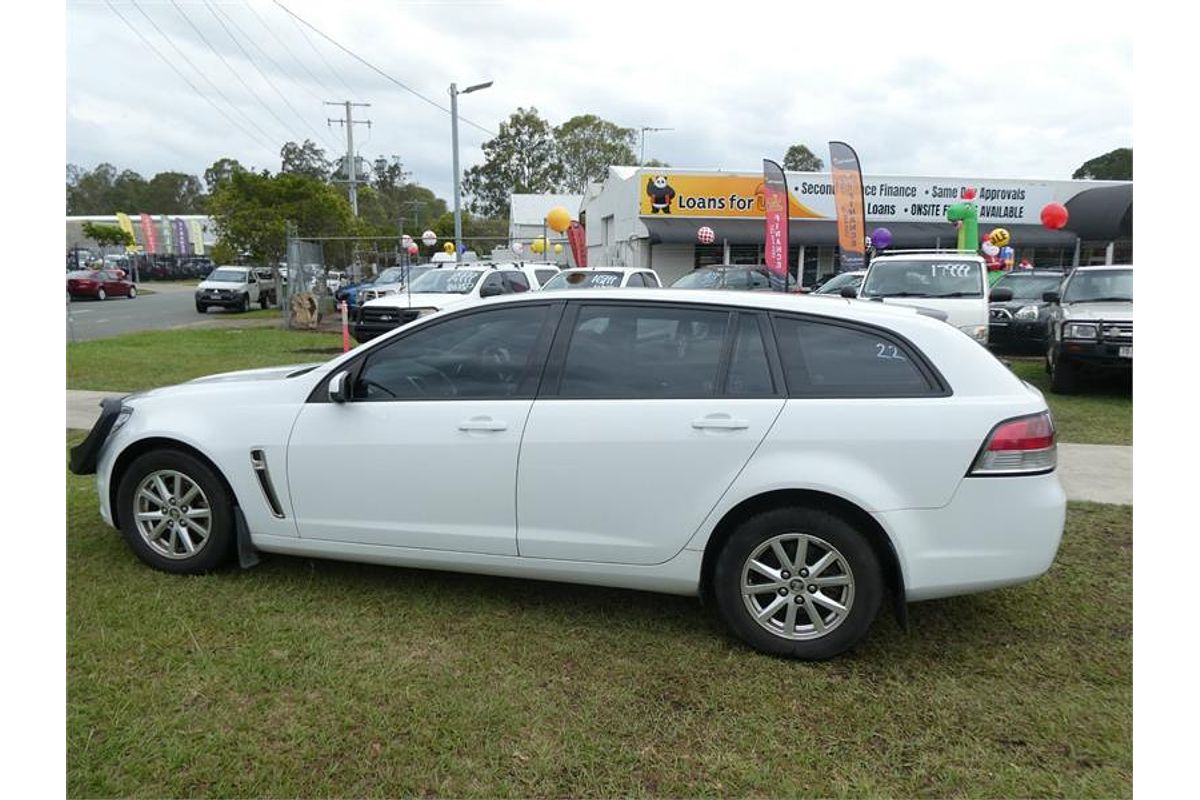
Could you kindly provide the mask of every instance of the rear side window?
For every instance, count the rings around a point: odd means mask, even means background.
[[[758,319],[754,316],[742,313],[738,318],[736,339],[733,347],[726,386],[726,394],[735,397],[759,397],[775,393],[763,338],[761,334]]]
[[[556,275],[559,273],[555,270],[535,270],[535,275],[539,284],[543,286]]]
[[[518,293],[530,291],[530,285],[527,277],[523,273],[517,272],[507,272],[502,273],[506,291],[513,293]]]
[[[577,398],[705,398],[714,396],[729,314],[723,311],[674,307],[588,305],[581,308],[575,321],[564,361],[559,396]]]
[[[647,287],[654,288],[661,287],[661,283],[655,273],[641,273]]]
[[[626,286],[631,287],[644,287],[645,285],[642,276],[638,273],[631,273],[628,277]]]
[[[895,397],[940,395],[944,392],[929,376],[912,350],[898,339],[882,331],[785,316],[774,316],[773,320],[789,394],[793,396],[828,397]]]

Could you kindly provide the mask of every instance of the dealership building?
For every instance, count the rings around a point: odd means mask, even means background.
[[[892,249],[956,247],[957,229],[946,218],[946,207],[962,200],[964,189],[975,189],[981,233],[1001,226],[1009,231],[1017,259],[1027,257],[1038,267],[1132,262],[1132,182],[1078,181],[863,175],[867,232],[883,226],[892,231]],[[586,228],[588,264],[636,266],[654,269],[666,284],[693,269],[716,264],[763,264],[764,213],[762,172],[731,172],[612,166],[603,181],[591,185],[577,209]],[[788,172],[789,206],[789,264],[794,277],[802,268],[804,286],[837,271],[839,253],[834,199],[830,173]],[[1040,223],[1041,209],[1051,201],[1065,205],[1070,215],[1066,229],[1049,230]],[[715,231],[715,243],[701,245],[696,234],[703,225]]]

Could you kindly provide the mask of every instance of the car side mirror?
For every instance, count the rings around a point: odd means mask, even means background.
[[[501,295],[503,291],[502,287],[493,285],[491,286],[485,286],[481,288],[480,293],[481,298],[491,297]]]
[[[348,371],[342,370],[334,375],[330,380],[328,384],[328,397],[331,402],[341,404],[351,401],[350,382],[350,375]]]
[[[1060,302],[1060,294],[1056,291],[1048,291],[1043,293],[1042,298],[1044,302],[1056,304]]]
[[[1007,287],[996,287],[991,290],[989,297],[991,302],[1007,302],[1013,300],[1013,292],[1011,288]]]
[[[851,286],[844,286],[840,291],[840,296],[849,299],[856,299],[858,296],[858,290]]]

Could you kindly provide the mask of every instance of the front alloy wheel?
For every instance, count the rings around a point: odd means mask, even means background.
[[[178,560],[195,556],[209,543],[212,525],[212,511],[208,498],[196,482],[181,472],[174,470],[157,470],[146,476],[138,486],[135,496],[135,517],[138,530],[145,544],[164,558]]]

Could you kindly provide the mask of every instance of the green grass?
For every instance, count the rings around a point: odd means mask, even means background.
[[[1049,377],[1045,372],[1043,359],[1018,359],[1004,358],[1015,374],[1039,388],[1043,393],[1052,412],[1058,431],[1058,440],[1064,442],[1094,444],[1133,445],[1133,404],[1131,387],[1128,380],[1095,380],[1084,384],[1078,394],[1062,395],[1051,393],[1049,386]]]
[[[245,328],[216,327],[134,333],[98,340],[67,344],[67,388],[74,389],[132,391],[177,383],[205,375],[234,370],[327,360],[341,351],[341,336],[327,333],[290,331],[271,327]],[[268,310],[238,316],[242,320],[256,313],[267,315],[279,312]]]
[[[1024,587],[913,605],[907,636],[885,613],[856,653],[832,662],[806,665],[757,655],[739,644],[695,600],[635,592],[277,557],[248,572],[232,569],[205,577],[174,577],[143,567],[98,516],[92,480],[67,476],[68,796],[676,796],[1129,797],[1132,791],[1131,507],[1072,504],[1060,556],[1048,575]]]

